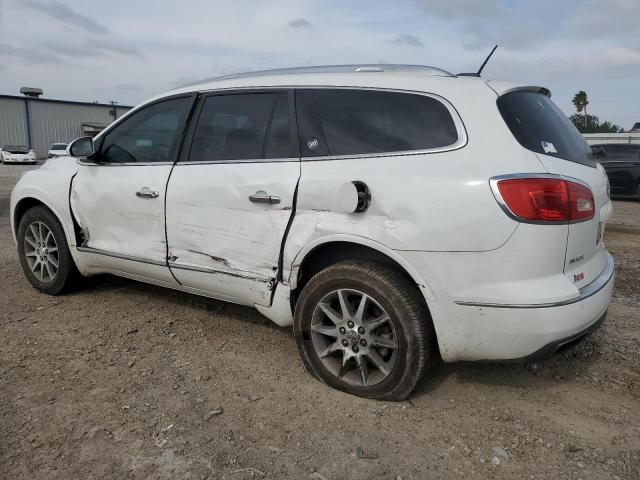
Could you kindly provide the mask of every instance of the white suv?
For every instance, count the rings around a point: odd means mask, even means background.
[[[606,176],[577,131],[551,100],[548,89],[453,75],[432,67],[362,65],[281,70],[224,77],[169,92],[133,109],[93,139],[80,138],[68,147],[72,157],[55,158],[21,178],[11,195],[12,224],[24,273],[36,288],[51,295],[65,291],[78,272],[85,276],[107,273],[253,307],[281,326],[293,326],[303,362],[313,375],[334,387],[357,395],[382,399],[406,398],[424,373],[437,361],[531,359],[547,355],[598,326],[605,316],[613,288],[613,262],[602,241],[604,225],[611,213]]]

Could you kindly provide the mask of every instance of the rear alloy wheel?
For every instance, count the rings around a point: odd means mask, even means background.
[[[325,368],[349,385],[362,386],[370,386],[379,383],[389,376],[397,361],[398,342],[396,333],[389,316],[379,303],[364,293],[356,290],[339,289],[329,293],[316,305],[312,318],[310,330],[315,353]]]
[[[70,253],[62,227],[52,212],[43,206],[37,206],[28,210],[23,216],[20,221],[17,234],[18,242],[18,251],[22,268],[30,283],[37,289],[45,293],[55,295],[63,292],[71,286],[78,273]]]
[[[296,306],[294,328],[299,349],[306,367],[313,375],[335,388],[360,396],[388,400],[402,400],[409,395],[430,363],[434,350],[434,339],[428,312],[417,288],[399,272],[379,264],[353,261],[336,264],[315,275],[304,288]]]

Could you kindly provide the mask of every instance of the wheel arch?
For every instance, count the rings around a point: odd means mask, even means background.
[[[18,228],[22,217],[30,208],[37,206],[42,206],[51,212],[61,224],[69,245],[75,244],[75,242],[71,242],[72,236],[70,236],[62,217],[58,211],[49,204],[49,203],[35,195],[26,195],[18,200],[14,206],[11,219],[14,238],[17,241]]]
[[[368,260],[386,265],[400,272],[415,285],[421,293],[428,310],[430,301],[434,299],[434,295],[424,278],[409,262],[396,252],[385,246],[368,238],[342,234],[321,237],[310,243],[300,250],[293,261],[289,281],[291,289],[291,301],[293,309],[300,292],[309,279],[321,270],[335,263],[346,260]]]

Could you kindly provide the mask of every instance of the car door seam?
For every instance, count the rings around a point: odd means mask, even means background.
[[[165,246],[165,252],[164,261],[172,277],[178,284],[182,286],[182,284],[174,274],[169,263],[170,252],[167,225],[167,204],[168,190],[173,170],[181,156],[186,136],[191,125],[192,117],[196,107],[197,101],[199,97],[199,93],[194,93],[191,97],[191,104],[188,112],[185,118],[179,141],[176,147],[172,164],[166,181],[163,199],[163,216],[164,224]]]

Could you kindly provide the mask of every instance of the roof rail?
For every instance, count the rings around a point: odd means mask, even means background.
[[[434,76],[440,76],[453,77],[454,75],[444,70],[435,67],[420,65],[388,64],[351,64],[349,65],[337,65],[315,66],[285,68],[239,73],[209,78],[183,85],[181,87],[188,87],[211,82],[233,79],[249,78],[265,76],[300,74],[335,73],[361,73],[382,72],[405,73],[413,73]]]

